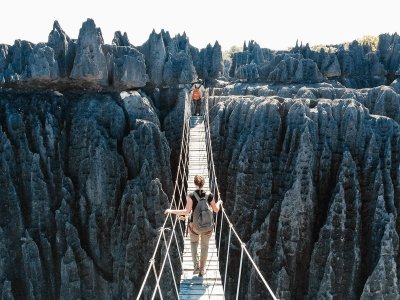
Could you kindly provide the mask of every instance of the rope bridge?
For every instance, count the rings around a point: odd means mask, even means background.
[[[169,299],[172,297],[180,299],[180,295],[176,276],[180,276],[182,271],[183,255],[183,240],[187,234],[185,222],[187,226],[187,220],[168,214],[164,221],[163,226],[159,229],[159,233],[149,265],[136,299],[154,299],[157,295],[159,299]],[[241,283],[241,276],[244,258],[246,256],[253,269],[256,273],[270,295],[275,300],[277,299],[267,282],[247,250],[246,246],[235,229],[223,207],[221,207],[221,213],[216,214],[214,233],[219,236],[217,246],[217,255],[220,262],[225,260],[225,266],[223,282],[225,298],[227,294],[225,290],[227,280],[228,266],[231,246],[234,239],[239,243],[241,250],[239,268],[235,273],[237,276],[237,282],[236,299],[239,299],[239,294]],[[184,200],[189,191],[188,184],[189,145],[190,137],[190,121],[191,117],[190,100],[185,102],[181,145],[178,168],[170,208],[177,209],[184,209]],[[216,200],[221,199],[220,191],[218,187],[215,166],[213,158],[209,120],[208,88],[205,99],[205,111],[204,118],[205,138],[204,142],[206,147],[208,166],[208,172],[210,191],[213,193]],[[163,277],[165,281],[167,274],[171,274],[173,297],[171,294],[171,284],[168,283],[169,290],[168,293],[162,289]],[[223,227],[228,225],[229,233],[226,246],[221,244]],[[180,265],[174,264],[173,257],[177,253],[179,257]],[[227,251],[220,254],[221,245]]]

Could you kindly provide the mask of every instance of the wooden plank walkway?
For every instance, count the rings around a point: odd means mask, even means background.
[[[218,300],[224,299],[223,289],[219,269],[219,262],[217,256],[217,251],[215,243],[215,237],[213,233],[209,243],[209,247],[208,258],[206,266],[206,274],[202,277],[193,274],[193,265],[191,253],[190,239],[188,235],[184,240],[183,267],[182,265],[183,272],[180,284],[180,292],[179,297],[183,300],[201,300],[205,299]],[[205,138],[204,117],[191,117],[190,124],[189,159],[188,192],[195,191],[194,178],[195,175],[203,175],[206,179],[205,189],[209,190],[207,156]],[[198,250],[200,252],[200,244]]]

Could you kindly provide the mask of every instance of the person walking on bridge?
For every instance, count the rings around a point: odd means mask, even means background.
[[[185,209],[179,210],[175,210],[169,209],[165,210],[165,214],[187,215],[191,214],[189,221],[189,226],[191,245],[192,260],[194,265],[194,270],[193,274],[198,274],[201,278],[205,273],[205,266],[208,254],[209,242],[213,229],[213,215],[212,211],[219,212],[222,204],[221,200],[215,202],[214,194],[203,191],[203,187],[205,183],[205,177],[197,174],[194,178],[194,182],[196,186],[196,190],[187,196]],[[201,246],[200,261],[197,252],[199,241]]]
[[[202,95],[204,88],[201,84],[202,83],[201,79],[199,82],[194,84],[191,91],[191,95],[195,108],[195,112],[193,115],[199,116],[200,115],[201,107]]]

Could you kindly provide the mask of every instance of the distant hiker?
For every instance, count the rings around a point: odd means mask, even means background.
[[[202,87],[201,82],[200,80],[197,84],[196,82],[192,88],[191,93],[191,94],[193,102],[195,107],[195,111],[194,115],[195,115],[199,116],[200,114],[201,107],[202,93],[204,88]]]
[[[192,259],[194,266],[194,270],[193,274],[197,274],[201,277],[206,273],[205,266],[208,254],[209,240],[212,234],[213,228],[213,215],[212,211],[217,212],[221,209],[222,202],[220,199],[216,204],[213,193],[206,192],[202,189],[205,183],[205,177],[197,174],[194,179],[194,182],[197,188],[194,192],[189,194],[186,199],[186,205],[185,209],[179,210],[175,210],[169,209],[165,210],[165,214],[188,215],[192,213],[189,220],[189,226],[191,245]],[[200,261],[197,254],[197,250],[199,242],[199,238],[201,247]]]

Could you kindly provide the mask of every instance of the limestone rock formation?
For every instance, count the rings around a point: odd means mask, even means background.
[[[256,42],[250,41],[248,46],[244,43],[243,52],[237,52],[233,53],[232,63],[230,67],[229,73],[230,77],[235,78],[237,73],[238,73],[240,79],[244,79],[243,75],[240,71],[240,68],[242,68],[248,64],[260,65],[260,69],[267,57],[264,52]],[[253,79],[251,76],[249,78]]]
[[[88,19],[82,26],[80,30],[77,45],[76,54],[72,70],[70,76],[72,79],[83,80],[93,84],[106,85],[108,81],[108,73],[106,59],[102,47],[104,43],[101,31],[95,24],[92,19]]]
[[[26,41],[16,40],[13,46],[2,45],[2,53],[1,65],[3,65],[3,72],[0,76],[2,78],[4,78],[4,81],[15,82],[24,79],[28,78],[27,69],[29,57],[32,52],[33,44]]]
[[[0,90],[0,188],[2,192],[0,216],[0,294],[3,299],[93,299],[134,298],[143,280],[143,273],[152,254],[147,245],[152,244],[158,236],[157,229],[164,220],[163,210],[168,206],[168,198],[172,193],[172,177],[170,165],[170,149],[152,105],[144,94],[132,92],[119,95],[114,93],[99,94],[95,93],[25,92],[12,89],[6,92]],[[172,292],[172,282],[163,282],[163,289],[167,295]],[[166,277],[171,279],[171,274],[167,272]],[[173,261],[180,258],[172,256]]]
[[[351,98],[349,89],[332,89],[330,93],[332,100],[320,97],[321,93],[327,94],[327,88],[301,89],[302,97],[297,99],[283,98],[276,96],[215,96],[212,100],[211,120],[212,140],[220,191],[228,214],[269,282],[280,299],[307,299],[334,298],[359,299],[362,295],[366,298],[380,295],[397,297],[398,276],[395,268],[398,248],[397,233],[390,229],[390,219],[397,215],[399,168],[400,127],[397,122],[387,117],[370,114],[367,108],[355,99],[368,103],[368,98],[377,100],[379,92],[371,90],[369,97],[360,91],[354,90]],[[268,293],[249,268],[243,267],[242,280],[250,284],[241,289],[239,299],[264,299]],[[236,273],[239,267],[240,247],[232,246],[228,270],[227,289],[235,295]],[[227,226],[222,236],[222,244],[227,241]],[[314,98],[303,97],[308,92],[313,94]],[[377,277],[383,280],[377,285]]]
[[[231,77],[252,82],[257,80],[262,81],[285,83],[302,82],[316,83],[323,81],[323,77],[316,63],[310,59],[305,59],[301,54],[285,53],[275,53],[273,54],[267,50],[263,51],[257,43],[253,42],[244,47],[245,51],[234,53],[231,68],[229,73]]]
[[[182,83],[190,83],[197,80],[197,76],[196,72],[191,55],[189,41],[185,33],[181,36],[179,34],[171,40],[167,47],[168,56],[167,56],[163,71],[163,82],[168,85],[174,85]]]
[[[250,82],[255,81],[260,77],[257,66],[255,63],[250,63],[252,64],[243,65],[238,67],[235,73],[237,78],[243,80],[247,80]]]
[[[131,45],[126,33],[116,32],[111,46],[104,44],[101,32],[90,18],[82,26],[78,40],[70,39],[56,20],[47,42],[35,44],[17,39],[13,45],[0,45],[0,299],[135,299],[139,290],[156,240],[165,217],[163,213],[174,191],[172,183],[178,167],[184,120],[191,115],[189,92],[193,81],[203,77],[208,85],[214,84],[210,98],[212,143],[219,187],[226,211],[247,248],[279,299],[399,299],[399,274],[400,116],[400,40],[397,34],[380,36],[377,50],[357,42],[314,50],[308,45],[297,45],[288,51],[270,51],[252,41],[244,44],[243,51],[234,53],[228,74],[223,69],[221,48],[218,42],[199,50],[191,45],[186,34],[171,37],[168,32],[151,33],[148,41],[139,47]],[[241,276],[239,299],[266,299],[268,294],[254,269],[248,266],[245,258]],[[230,248],[225,298],[235,298],[241,246],[234,240]],[[164,298],[176,299],[172,276],[181,274],[178,249],[172,248],[173,270],[167,268],[161,284]],[[224,226],[220,253],[226,253],[229,226]],[[143,296],[150,297],[154,280],[152,274]],[[224,73],[236,82],[217,80]],[[224,274],[226,257],[220,263]]]
[[[192,55],[197,74],[201,78],[206,79],[204,80],[210,79],[214,79],[220,77],[223,73],[223,63],[221,46],[219,44],[217,40],[214,45],[208,44],[206,48],[200,50],[199,52],[197,48],[192,48]]]
[[[153,30],[148,41],[138,49],[143,53],[144,53],[149,72],[150,80],[156,87],[164,84],[171,85],[175,85],[183,83],[190,83],[198,78],[193,63],[188,39],[186,34],[181,35],[171,38],[168,32],[162,31],[158,34]]]
[[[221,75],[223,71],[222,62],[222,53],[220,45],[216,42],[213,47],[209,45],[204,49],[199,50],[189,44],[189,40],[185,33],[171,38],[169,32],[163,30],[158,34],[153,30],[148,39],[142,46],[138,47],[139,51],[144,54],[150,83],[154,86],[186,84],[196,81],[199,77],[205,80],[211,81]]]
[[[323,77],[318,68],[315,62],[310,59],[303,59],[299,61],[296,71],[294,75],[294,81],[297,82],[321,82],[323,81]]]
[[[379,260],[373,272],[368,279],[360,299],[394,299],[399,298],[398,280],[396,268],[396,259],[398,255],[398,247],[399,239],[395,227],[393,214],[390,214],[389,221],[386,226],[382,239]]]
[[[268,76],[268,80],[274,82],[285,82],[290,81],[293,79],[297,69],[299,62],[300,61],[296,58],[291,56],[286,55],[282,57],[282,58],[276,66],[277,67],[272,67],[273,69],[269,74]]]
[[[158,34],[153,30],[149,37],[148,41],[142,45],[139,49],[144,54],[146,61],[147,70],[150,80],[157,86],[163,84],[163,74],[164,66],[167,56],[166,43],[169,43],[170,39],[169,33],[162,31]]]
[[[322,74],[324,77],[329,78],[340,77],[341,75],[341,70],[340,65],[338,59],[336,55],[332,53],[328,53],[323,50],[325,49],[321,49],[320,54],[320,63],[319,67]]]
[[[146,85],[153,86],[188,84],[197,80],[199,76],[210,82],[222,75],[222,54],[220,45],[216,42],[213,47],[209,46],[205,49],[200,50],[190,45],[189,40],[185,33],[171,38],[168,32],[162,30],[158,35],[153,30],[148,41],[141,46],[135,48],[129,41],[127,34],[116,31],[111,45],[104,44],[101,32],[92,19],[87,19],[80,30],[78,40],[71,39],[62,29],[59,23],[55,21],[46,43],[40,43],[36,45],[26,41],[16,40],[13,46],[0,44],[0,85],[15,86],[20,86],[24,88],[56,88],[60,90],[69,89],[100,89],[111,90],[136,89]]]
[[[73,60],[75,56],[76,45],[68,36],[63,30],[58,22],[59,21],[55,21],[53,25],[53,29],[48,36],[48,40],[47,45],[53,49],[55,58],[58,64],[59,74],[60,77],[63,78],[67,77],[70,73],[72,69],[73,65]]]
[[[144,86],[148,80],[148,77],[146,73],[146,68],[144,56],[137,50],[131,46],[107,46],[103,48],[107,54],[107,63],[108,67],[110,84],[115,88],[122,89],[130,89]]]
[[[49,80],[53,80],[58,79],[60,75],[59,72],[59,67],[57,62],[55,56],[54,50],[50,47],[43,44],[37,44],[33,49],[33,50],[29,57],[29,65],[28,69],[30,73],[30,78],[34,79]]]
[[[126,32],[125,31],[123,35],[120,31],[116,31],[113,39],[112,44],[118,46],[124,46],[129,47],[127,46],[132,46],[130,43],[128,36]]]
[[[149,121],[155,124],[160,128],[160,122],[157,116],[157,112],[150,99],[136,91],[130,92],[122,92],[120,95],[123,102],[124,108],[128,116],[129,124],[130,128],[134,128],[137,120],[144,120]]]
[[[400,66],[400,36],[396,33],[392,35],[386,34],[382,34],[379,36],[378,51],[378,55],[380,60],[385,67],[388,72],[388,75],[391,80],[393,80],[396,74],[395,73]]]
[[[321,82],[324,78],[338,80],[347,87],[352,88],[374,87],[385,84],[389,84],[397,77],[396,73],[400,64],[400,45],[398,35],[394,34],[393,36],[381,34],[377,51],[373,50],[371,46],[354,41],[348,45],[335,45],[313,51],[308,44],[304,46],[297,43],[295,47],[287,51],[272,51],[261,47],[252,40],[248,45],[244,44],[243,51],[234,53],[229,72],[230,77],[241,80],[254,81],[254,72],[243,72],[243,70],[256,69],[259,75],[257,82],[281,82],[285,83],[298,82],[316,83]],[[296,76],[292,75],[296,72],[298,62],[302,60],[301,69]],[[300,76],[306,64],[309,72]]]

